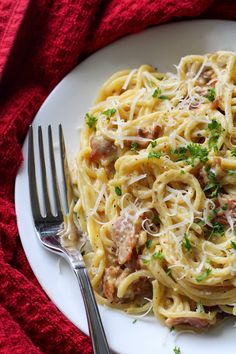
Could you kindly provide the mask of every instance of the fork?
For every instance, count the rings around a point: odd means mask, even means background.
[[[63,247],[60,236],[64,223],[64,217],[68,216],[69,206],[69,196],[71,188],[65,145],[62,127],[63,126],[59,125],[59,138],[60,152],[63,175],[63,181],[65,192],[64,198],[62,200],[62,194],[59,190],[53,144],[52,129],[49,124],[48,129],[49,162],[52,178],[52,187],[56,209],[55,215],[52,211],[48,188],[48,182],[44,148],[43,135],[41,126],[38,127],[38,147],[42,184],[42,195],[45,207],[45,216],[40,210],[40,205],[38,196],[40,191],[37,187],[34,147],[33,127],[29,126],[28,155],[28,172],[30,196],[31,206],[35,229],[38,239],[45,248],[63,257],[68,261],[78,280],[84,303],[87,317],[90,336],[91,336],[93,349],[95,354],[106,354],[110,353],[104,330],[89,277],[79,247]],[[63,210],[61,201],[64,200],[65,208],[65,213]],[[82,231],[77,230],[79,234]]]

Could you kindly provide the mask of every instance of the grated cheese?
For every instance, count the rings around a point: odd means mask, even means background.
[[[96,214],[97,210],[104,195],[106,188],[106,184],[103,184],[97,198],[93,208],[89,211],[88,215],[91,216],[95,214]]]
[[[126,90],[129,84],[130,80],[131,80],[133,75],[137,72],[137,69],[136,68],[132,70],[131,71],[128,76],[123,86],[122,87],[123,90]]]

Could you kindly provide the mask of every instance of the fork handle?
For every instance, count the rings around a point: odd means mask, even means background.
[[[88,273],[86,268],[77,268],[77,267],[73,269],[75,273],[78,280],[84,302],[88,323],[90,336],[92,340],[92,347],[93,345],[94,354],[109,354],[111,353],[109,349],[104,330],[98,308],[95,298],[91,283],[89,278]]]

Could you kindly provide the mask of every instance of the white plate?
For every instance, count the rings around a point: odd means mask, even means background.
[[[68,153],[73,156],[78,148],[78,132],[76,128],[82,121],[85,114],[92,104],[100,86],[111,74],[121,69],[132,68],[144,63],[150,63],[163,72],[174,70],[173,64],[177,64],[182,56],[189,54],[202,54],[219,50],[236,50],[236,22],[209,20],[195,20],[158,26],[120,40],[94,54],[83,62],[61,81],[49,96],[37,114],[33,124],[45,126],[50,122],[55,129],[59,122],[63,124]],[[171,354],[175,345],[180,346],[182,354],[195,354],[213,352],[217,354],[222,354],[226,350],[228,354],[235,354],[235,329],[231,320],[205,334],[194,334],[188,333],[182,334],[176,338],[167,332],[169,331],[151,316],[133,323],[133,318],[118,311],[99,307],[109,343],[112,349],[121,354]],[[18,227],[22,243],[29,262],[42,287],[59,309],[79,328],[84,332],[88,333],[86,318],[78,285],[69,267],[64,262],[60,274],[57,257],[43,249],[36,238],[34,231],[29,199],[27,171],[27,146],[26,141],[23,147],[24,160],[16,180],[15,196]]]

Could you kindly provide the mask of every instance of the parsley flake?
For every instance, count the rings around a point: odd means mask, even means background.
[[[137,321],[137,319],[134,319],[132,322],[132,324],[135,324]]]
[[[210,268],[206,268],[206,270],[198,276],[196,278],[197,282],[201,282],[202,281],[211,273],[212,269]]]
[[[213,102],[215,99],[216,93],[214,88],[210,88],[205,96],[209,101]]]
[[[231,155],[234,157],[236,157],[236,149],[235,147],[232,151],[231,149]]]
[[[122,191],[120,187],[118,186],[115,187],[115,192],[117,196],[121,196],[122,195]]]
[[[157,97],[161,94],[161,90],[158,86],[154,91],[152,95],[152,97],[156,98]]]
[[[203,220],[198,220],[200,219],[196,220],[195,219],[195,223],[200,226],[206,225],[205,224]]]
[[[175,346],[173,350],[174,354],[181,354],[181,352],[180,347]]]
[[[187,251],[190,251],[192,248],[192,246],[189,240],[187,233],[184,233],[184,235],[182,243],[184,247]]]
[[[149,160],[151,158],[158,158],[158,160],[161,156],[161,152],[159,152],[152,151],[150,152],[149,152],[148,156]]]
[[[92,116],[88,113],[86,113],[86,118],[85,116],[86,122],[86,123],[89,127],[91,130],[91,128],[95,128],[96,127],[97,119],[98,121],[97,117],[93,116]]]
[[[231,246],[235,251],[236,249],[236,243],[233,241],[231,241]]]
[[[172,154],[176,155],[177,161],[183,161],[185,160],[187,164],[194,166],[195,160],[198,159],[201,163],[205,163],[208,159],[208,151],[207,149],[202,147],[201,145],[196,143],[192,143],[192,144],[187,145],[187,147],[180,147],[170,152]]]
[[[110,108],[112,109],[107,109],[107,110],[102,112],[103,115],[106,115],[107,118],[112,118],[110,117],[116,113],[116,109],[114,108]]]
[[[202,148],[200,144],[192,143],[187,146],[187,148],[191,156],[190,157],[187,162],[193,166],[194,164],[195,159],[200,159],[198,160],[202,163],[205,163],[208,159],[208,151],[206,148]]]
[[[138,143],[136,142],[132,142],[131,145],[131,151],[132,151],[136,152],[138,147]]]
[[[155,252],[152,256],[152,259],[157,260],[157,259],[162,260],[164,259],[164,256],[162,252],[161,251],[157,251],[159,252]]]
[[[158,86],[154,91],[152,95],[153,98],[158,98],[162,100],[167,99],[169,98],[165,95],[163,95],[161,90]]]
[[[150,238],[148,241],[147,239],[145,246],[146,244],[146,248],[150,249],[152,242],[152,241]]]
[[[204,192],[208,192],[206,193],[209,198],[214,198],[218,196],[221,190],[221,186],[216,177],[216,174],[209,168],[211,167],[207,167],[205,170],[207,174],[208,178],[208,182],[203,190]]]
[[[208,128],[210,131],[210,133],[208,143],[209,148],[212,149],[213,147],[214,151],[218,151],[217,143],[220,136],[224,130],[222,127],[220,123],[218,123],[214,118],[211,123],[208,124]]]
[[[152,147],[155,148],[157,146],[157,142],[158,141],[154,140],[150,142]]]
[[[170,150],[170,154],[176,155],[177,159],[177,161],[185,160],[187,157],[186,158],[187,151],[188,151],[186,147],[179,147],[179,148],[172,150]]]
[[[223,236],[224,234],[224,225],[221,223],[217,221],[216,221],[212,223],[212,227],[207,231],[208,237],[208,239],[210,239],[214,236]]]
[[[168,99],[168,96],[164,95],[160,95],[159,98],[159,99],[163,100]]]
[[[141,258],[141,259],[144,264],[148,264],[149,263],[149,259],[143,258]]]

